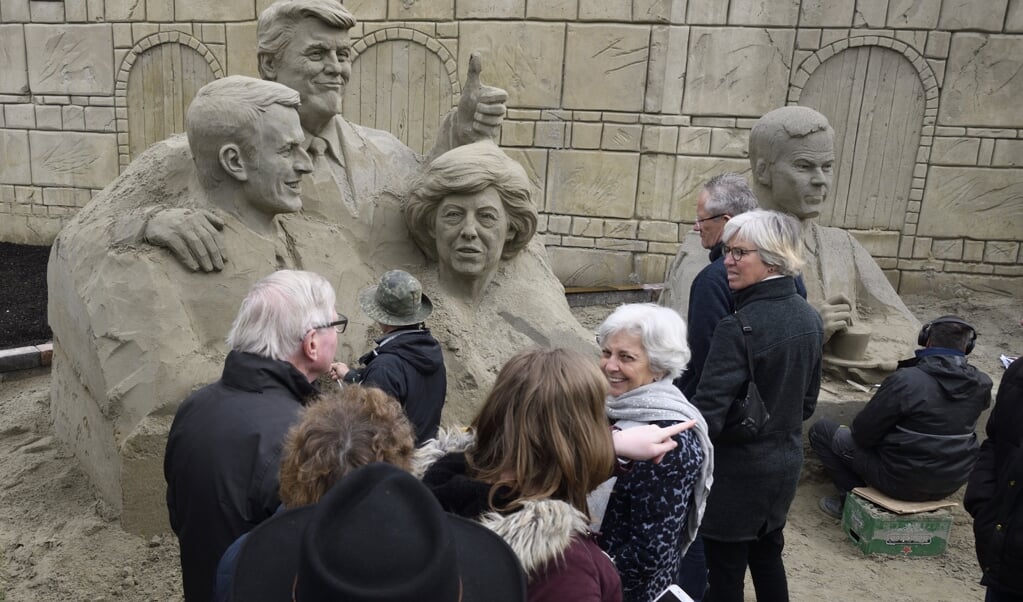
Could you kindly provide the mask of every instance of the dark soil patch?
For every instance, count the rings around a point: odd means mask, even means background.
[[[46,272],[50,246],[34,246],[0,242],[0,350],[43,343],[51,340],[52,334],[47,321],[47,291]]]

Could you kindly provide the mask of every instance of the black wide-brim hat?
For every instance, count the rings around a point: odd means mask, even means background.
[[[240,549],[232,583],[230,600],[250,602],[292,601],[299,602],[458,602],[460,589],[462,602],[522,602],[526,600],[525,576],[516,555],[500,536],[479,524],[444,512],[430,491],[410,474],[389,464],[377,463],[355,470],[335,484],[318,504],[289,510],[275,516],[255,528]]]

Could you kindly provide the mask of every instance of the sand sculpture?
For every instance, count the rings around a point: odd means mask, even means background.
[[[211,83],[200,89],[186,116],[187,134],[166,140],[141,155],[122,176],[77,215],[55,240],[48,267],[49,318],[54,334],[51,406],[56,434],[77,452],[104,498],[118,504],[121,482],[139,509],[164,507],[160,484],[163,438],[177,403],[198,384],[218,378],[218,360],[225,352],[224,338],[241,299],[238,295],[264,274],[294,263],[272,222],[275,215],[301,209],[300,181],[310,170],[309,158],[300,145],[304,139],[297,113],[299,94],[283,85],[234,75]],[[111,203],[123,198],[156,199],[215,210],[223,246],[231,250],[234,260],[224,265],[214,282],[179,265],[158,248],[123,244],[112,238]],[[194,155],[198,169],[184,169]],[[150,471],[158,478],[135,478]],[[150,485],[132,490],[136,482]]]
[[[851,377],[866,383],[880,382],[886,374],[894,371],[897,361],[910,356],[920,324],[904,304],[873,258],[851,234],[839,228],[823,226],[816,222],[832,181],[834,160],[833,131],[825,116],[808,107],[790,106],[771,111],[760,118],[751,131],[749,147],[752,186],[762,208],[785,212],[801,219],[807,263],[802,274],[807,290],[808,300],[821,314],[825,327],[824,369],[843,378]],[[667,304],[683,312],[687,305],[686,291],[692,278],[706,262],[705,254],[688,252],[684,248],[676,258],[669,274]]]
[[[227,137],[238,128],[222,127],[216,152],[194,148],[199,135],[212,136],[202,127],[189,128],[189,145],[180,134],[149,148],[72,220],[56,240],[47,273],[55,353],[52,404],[55,432],[74,450],[102,496],[132,532],[151,533],[167,530],[161,460],[167,431],[178,403],[192,390],[216,379],[227,348],[223,342],[241,299],[252,283],[276,268],[311,269],[327,277],[338,293],[338,308],[353,320],[339,342],[338,359],[352,361],[371,343],[372,323],[356,310],[358,292],[388,269],[403,268],[418,276],[437,306],[429,326],[444,344],[450,385],[444,420],[467,421],[504,360],[522,347],[544,343],[587,348],[592,337],[574,321],[541,243],[530,238],[536,225],[504,235],[525,248],[488,267],[486,283],[469,299],[439,280],[437,264],[425,258],[405,226],[401,204],[425,160],[390,134],[348,122],[340,114],[340,102],[350,74],[350,30],[356,19],[336,0],[280,0],[261,14],[257,33],[261,75],[299,91],[298,130],[290,129],[288,144],[268,144],[265,132],[257,145]],[[494,137],[504,117],[506,92],[480,83],[480,59],[473,55],[460,103],[446,116],[431,155],[437,158],[453,147]],[[236,163],[259,150],[259,169],[237,178]],[[271,213],[295,212],[297,191],[301,190],[301,211],[273,219]],[[292,160],[292,176],[277,171],[285,157]],[[220,152],[226,139],[239,149],[234,154]],[[290,112],[287,121],[294,126],[295,108],[271,107]],[[213,194],[219,185],[237,191]]]
[[[478,405],[477,391],[489,389],[498,368],[518,350],[531,346],[565,346],[596,353],[592,335],[583,329],[569,312],[562,287],[549,264],[543,245],[533,238],[537,227],[537,212],[533,199],[533,188],[523,168],[489,140],[454,148],[432,161],[414,184],[404,209],[406,223],[420,250],[434,261],[420,276],[426,289],[434,291],[438,300],[430,324],[444,349],[449,377],[449,402],[445,409],[445,419],[451,423],[469,424]]]

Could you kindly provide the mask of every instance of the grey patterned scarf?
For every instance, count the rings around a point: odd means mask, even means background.
[[[687,532],[684,539],[683,553],[695,537],[705,509],[706,503],[713,481],[714,453],[708,434],[708,427],[701,413],[690,403],[669,378],[665,378],[629,391],[617,397],[608,397],[606,402],[607,414],[617,427],[625,429],[661,420],[681,422],[696,419],[697,423],[691,430],[696,433],[705,458],[700,475],[694,486],[694,498],[688,509]],[[612,478],[597,488],[588,498],[595,529],[599,531],[604,512],[616,479]]]

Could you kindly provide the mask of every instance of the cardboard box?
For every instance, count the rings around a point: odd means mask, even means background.
[[[864,555],[873,554],[898,555],[916,557],[941,555],[946,549],[952,521],[951,513],[947,509],[911,514],[895,514],[851,492],[846,498],[842,520],[842,529]]]

